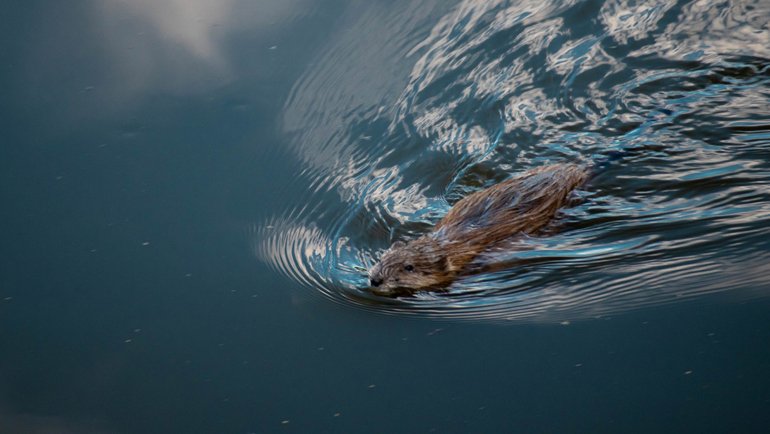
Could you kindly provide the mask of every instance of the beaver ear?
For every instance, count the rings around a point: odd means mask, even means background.
[[[395,249],[404,247],[405,245],[405,243],[401,241],[396,241],[391,245],[391,249]]]
[[[444,271],[448,273],[452,273],[460,271],[460,266],[459,268],[458,264],[454,263],[449,256],[448,256],[443,259],[442,264],[444,268]]]

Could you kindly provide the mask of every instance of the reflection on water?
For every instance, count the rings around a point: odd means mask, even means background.
[[[373,6],[358,16],[354,28],[341,32],[295,85],[284,111],[284,129],[293,139],[293,152],[304,167],[297,180],[307,186],[307,196],[294,198],[285,213],[259,225],[255,232],[257,254],[281,272],[335,300],[385,312],[476,319],[567,319],[602,314],[650,304],[665,303],[711,292],[730,291],[737,295],[765,295],[770,275],[770,160],[770,4],[764,2],[659,1],[641,3],[624,1],[542,2],[464,1],[451,8],[435,2],[420,2],[396,11]],[[555,161],[593,161],[610,151],[623,151],[625,157],[609,165],[581,194],[579,203],[561,213],[554,235],[523,240],[536,248],[490,253],[487,260],[510,265],[501,271],[456,281],[447,294],[426,294],[394,300],[382,299],[366,292],[366,270],[394,240],[413,238],[427,231],[460,197],[530,168]],[[436,13],[443,17],[431,26],[424,25]]]
[[[150,0],[101,0],[94,3],[95,13],[106,30],[104,34],[108,37],[117,60],[132,52],[138,56],[145,56],[143,67],[151,60],[155,62],[172,62],[181,60],[168,57],[168,51],[173,49],[175,57],[182,53],[198,60],[198,65],[219,69],[227,69],[227,54],[225,50],[225,38],[230,34],[248,26],[248,28],[264,29],[287,18],[293,19],[309,6],[306,0],[288,0],[280,2],[267,1],[221,0],[214,2],[203,0],[166,0],[162,2]],[[183,74],[177,69],[178,76]]]
[[[117,113],[127,115],[148,96],[170,95],[179,96],[201,95],[243,78],[243,67],[233,63],[249,61],[266,65],[282,41],[273,39],[281,25],[312,13],[313,2],[302,0],[271,1],[229,0],[212,1],[202,0],[86,0],[85,5],[60,6],[54,2],[36,12],[41,16],[34,15],[36,25],[45,26],[45,31],[29,33],[20,64],[16,66],[22,74],[12,91],[21,93],[24,102],[39,110],[56,111],[54,119],[65,125],[95,120]],[[245,34],[251,38],[250,59],[233,55],[232,43]],[[58,82],[71,78],[74,85],[50,90],[49,84]],[[261,68],[250,68],[251,75]],[[246,76],[255,82],[258,77]]]

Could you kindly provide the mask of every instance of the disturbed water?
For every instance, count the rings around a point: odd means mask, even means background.
[[[31,0],[4,4],[0,22],[0,433],[81,434],[148,433],[618,433],[765,433],[770,425],[770,186],[770,3],[766,1],[648,1],[240,0]],[[446,292],[395,298],[375,296],[367,288],[367,271],[393,242],[423,235],[462,197],[535,167],[564,161],[600,166],[597,176],[577,193],[544,233],[515,240],[515,247],[485,253],[481,259],[498,270],[457,280]]]
[[[297,180],[308,193],[288,200],[288,209],[255,226],[255,245],[259,256],[287,275],[337,301],[385,312],[476,319],[576,319],[729,290],[737,297],[765,296],[770,274],[770,116],[770,4],[763,2],[644,2],[606,1],[539,2],[465,1],[448,10],[423,3],[388,14],[376,9],[321,54],[294,86],[284,108],[282,128],[291,138],[291,150],[304,167]],[[555,231],[524,241],[530,248],[496,253],[485,261],[511,264],[506,270],[460,279],[445,293],[423,293],[393,301],[369,293],[366,272],[393,241],[415,238],[429,230],[461,197],[541,164],[568,161],[592,165],[613,153],[624,155],[601,169],[598,176],[578,193],[579,201],[559,214]],[[372,25],[383,33],[377,40],[356,41]],[[435,9],[441,18],[426,26]]]

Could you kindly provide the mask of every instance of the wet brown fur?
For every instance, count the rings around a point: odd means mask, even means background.
[[[370,270],[369,276],[375,293],[390,295],[401,292],[443,288],[469,270],[469,266],[479,254],[502,244],[517,235],[534,233],[548,224],[557,212],[565,203],[570,193],[588,180],[589,172],[585,166],[571,164],[554,164],[533,169],[486,189],[474,193],[457,202],[448,213],[429,233],[407,243],[396,242],[383,255],[379,263]]]

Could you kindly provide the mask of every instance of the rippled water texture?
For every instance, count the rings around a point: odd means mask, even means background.
[[[420,1],[399,9],[374,4],[345,18],[355,25],[341,30],[295,85],[285,106],[282,129],[290,135],[300,170],[291,177],[306,187],[306,196],[289,198],[285,212],[255,226],[255,246],[258,256],[292,278],[334,300],[383,312],[477,319],[575,319],[723,291],[742,297],[768,295],[770,234],[770,2],[667,1],[509,2],[484,0],[453,4]],[[621,151],[624,157],[608,165],[572,206],[561,213],[552,234],[524,240],[536,248],[498,252],[486,260],[512,264],[503,271],[457,280],[449,292],[388,300],[368,293],[366,271],[393,241],[413,238],[428,231],[460,197],[531,168],[557,161],[595,162],[610,151]]]

